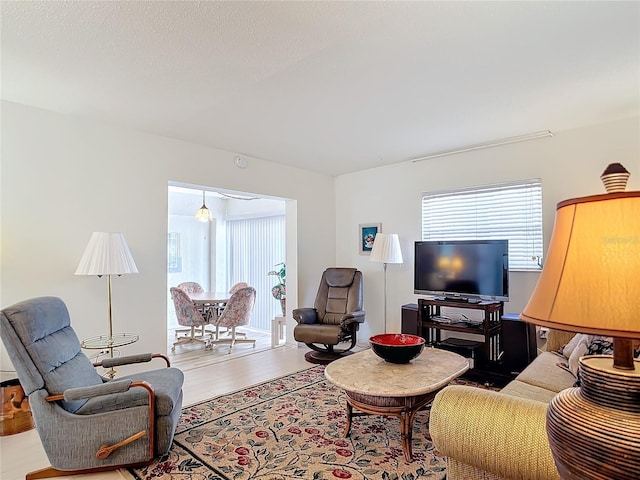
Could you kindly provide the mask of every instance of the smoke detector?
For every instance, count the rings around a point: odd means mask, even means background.
[[[237,157],[235,157],[234,162],[238,168],[247,168],[248,164],[248,160],[246,158],[239,156]]]

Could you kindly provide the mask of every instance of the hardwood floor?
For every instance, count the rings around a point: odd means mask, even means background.
[[[172,365],[182,369],[185,375],[183,407],[290,373],[313,366],[304,360],[304,354],[309,351],[306,347],[296,348],[284,346],[271,349],[270,344],[261,343],[265,350],[256,343],[256,350],[254,354],[245,353],[254,350],[249,344],[237,345],[230,356],[226,352],[227,346],[216,347],[221,351],[212,350],[208,356],[202,349],[189,345],[176,347],[176,353],[171,355]],[[0,437],[0,479],[5,480],[23,480],[27,472],[47,467],[49,464],[35,429],[10,436]],[[128,478],[115,471],[104,473],[59,477],[62,480],[112,480]]]
[[[225,362],[231,359],[254,354],[261,351],[271,349],[271,333],[244,327],[238,329],[238,335],[242,334],[246,335],[237,338],[244,338],[256,340],[255,347],[250,344],[244,343],[236,344],[229,353],[229,344],[222,343],[215,345],[209,350],[204,350],[202,343],[190,343],[177,345],[174,352],[171,348],[176,339],[175,335],[170,331],[167,341],[167,350],[172,366],[179,368],[185,372],[221,362]],[[231,338],[225,333],[221,333],[219,338],[226,339]],[[205,340],[211,337],[207,334]]]

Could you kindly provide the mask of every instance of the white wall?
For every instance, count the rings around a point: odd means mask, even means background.
[[[413,290],[413,241],[420,239],[420,201],[422,192],[535,177],[543,179],[545,246],[551,233],[556,203],[563,199],[603,192],[599,176],[609,162],[621,162],[631,173],[629,190],[640,190],[640,122],[638,117],[592,127],[556,133],[554,137],[415,163],[406,162],[334,178],[251,158],[247,170],[235,167],[233,153],[132,131],[2,101],[2,130],[0,212],[0,307],[34,296],[51,295],[61,296],[69,306],[73,325],[81,338],[105,332],[107,327],[105,279],[72,275],[92,231],[123,231],[141,273],[113,279],[114,329],[139,332],[142,340],[122,353],[163,350],[166,340],[166,269],[167,185],[170,181],[286,198],[287,223],[288,309],[312,305],[321,273],[328,266],[355,266],[363,271],[367,320],[359,335],[361,340],[382,330],[382,265],[370,262],[368,256],[358,254],[358,223],[382,222],[382,232],[400,234],[405,263],[388,267],[388,331],[399,331],[401,304],[417,302]],[[511,300],[505,310],[518,313],[525,305],[539,275],[515,273],[511,277]],[[2,370],[10,369],[3,351]]]
[[[638,116],[630,119],[575,130],[556,132],[554,137],[438,158],[416,163],[405,162],[338,177],[336,181],[336,238],[337,264],[355,266],[363,271],[366,319],[360,333],[360,340],[383,331],[383,264],[370,262],[368,256],[358,254],[358,224],[382,222],[382,232],[399,234],[404,261],[402,265],[387,265],[387,331],[401,331],[401,305],[408,303],[416,303],[418,296],[413,293],[413,242],[421,239],[421,193],[427,191],[433,191],[538,177],[542,178],[545,251],[552,231],[557,201],[605,192],[599,177],[609,163],[620,162],[631,172],[628,190],[640,190],[640,124]],[[511,285],[510,300],[505,306],[505,312],[519,313],[525,306],[538,278],[538,273],[513,272],[510,276]]]
[[[52,295],[62,297],[70,309],[73,326],[81,338],[104,333],[108,326],[106,302],[106,280],[93,277],[74,276],[74,272],[92,231],[119,231],[124,233],[140,273],[113,279],[113,311],[115,331],[134,331],[142,336],[136,345],[123,348],[123,354],[145,351],[166,351],[166,274],[167,184],[171,181],[287,198],[287,212],[298,216],[287,221],[287,264],[292,266],[288,279],[290,308],[295,308],[297,291],[295,266],[299,266],[300,300],[312,303],[321,271],[335,261],[335,224],[334,181],[331,177],[254,159],[245,170],[235,166],[232,153],[53,113],[2,101],[2,139],[0,211],[0,307],[35,296]],[[2,370],[11,370],[3,350]]]

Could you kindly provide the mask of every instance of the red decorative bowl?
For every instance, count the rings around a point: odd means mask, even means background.
[[[392,363],[401,364],[408,363],[419,355],[423,351],[425,344],[425,339],[419,336],[408,334],[381,334],[370,337],[369,341],[374,352],[381,358],[388,362]]]

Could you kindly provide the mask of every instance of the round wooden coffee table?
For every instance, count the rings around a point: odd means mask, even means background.
[[[331,363],[325,368],[325,376],[329,381],[345,391],[347,398],[347,423],[344,434],[345,437],[349,435],[352,417],[365,414],[373,414],[399,417],[403,453],[407,462],[412,460],[412,431],[415,414],[433,399],[436,393],[456,378],[463,374],[469,367],[467,359],[455,353],[444,350],[426,347],[420,356],[407,364],[395,364],[386,362],[380,358],[370,349],[342,358]],[[363,413],[353,413],[354,408]]]

